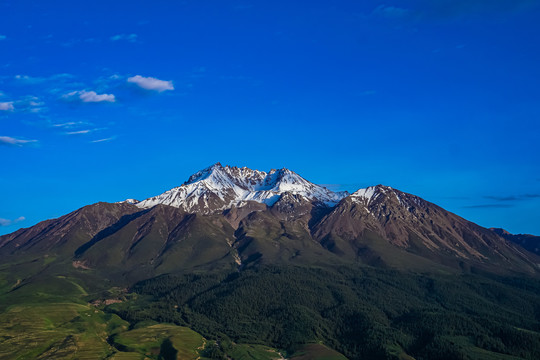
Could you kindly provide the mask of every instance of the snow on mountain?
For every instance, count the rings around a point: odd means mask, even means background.
[[[400,204],[406,206],[410,206],[411,202],[418,205],[420,203],[421,199],[413,195],[407,194],[400,191],[392,188],[388,186],[380,185],[372,186],[366,188],[360,189],[350,195],[351,199],[357,202],[363,202],[367,206],[374,202],[375,200],[385,196],[393,195]]]
[[[134,204],[132,205],[139,203],[139,201],[135,199],[126,199],[126,200],[118,202],[116,203],[121,203]]]
[[[406,200],[404,197],[406,194],[392,188],[388,186],[382,185],[375,185],[377,186],[372,186],[358,190],[352,194],[350,196],[352,200],[357,202],[361,202],[368,206],[372,203],[377,199],[390,195],[394,195],[394,197],[398,200],[400,204],[404,205]]]
[[[355,192],[351,194],[351,198],[358,201],[358,200],[363,201],[369,204],[372,199],[374,199],[380,195],[380,189],[376,186],[371,186],[371,187],[360,189]]]
[[[321,186],[311,183],[295,173],[287,169],[273,169],[268,172],[253,170],[245,167],[241,168],[226,166],[217,163],[192,175],[185,183],[162,194],[142,201],[136,204],[139,208],[148,208],[160,204],[181,208],[187,211],[200,212],[206,213],[230,208],[234,206],[240,206],[247,201],[254,201],[272,206],[284,193],[300,195],[309,200],[323,203],[332,206],[350,194],[346,192],[333,192]]]

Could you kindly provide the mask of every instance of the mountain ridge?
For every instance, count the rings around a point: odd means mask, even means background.
[[[334,192],[316,184],[311,183],[289,169],[273,169],[268,172],[250,169],[246,167],[241,168],[228,166],[222,166],[219,162],[190,176],[188,180],[181,185],[156,196],[134,203],[141,208],[147,208],[160,204],[182,208],[187,211],[203,213],[210,213],[231,208],[233,205],[237,206],[248,201],[253,201],[266,204],[271,206],[278,200],[281,195],[288,192],[297,195],[301,195],[311,200],[333,206],[349,193],[345,192]]]
[[[100,203],[89,205],[57,219],[45,221],[30,228],[0,237],[0,254],[14,256],[21,254],[51,254],[90,268],[103,268],[137,278],[170,272],[192,271],[196,269],[243,268],[260,264],[311,264],[354,263],[419,271],[464,271],[511,272],[537,274],[540,258],[494,232],[477,225],[417,196],[382,185],[360,189],[352,194],[336,193],[308,181],[288,169],[273,170],[269,172],[226,166],[217,163],[192,175],[183,185],[152,198],[138,202],[132,199],[117,203]]]

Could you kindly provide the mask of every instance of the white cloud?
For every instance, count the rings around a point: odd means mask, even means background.
[[[86,130],[82,130],[76,131],[66,132],[67,135],[73,135],[86,134],[91,132],[93,130],[87,129]]]
[[[133,33],[131,34],[121,34],[115,35],[111,37],[110,38],[111,41],[118,41],[123,40],[131,42],[136,42],[137,40],[138,35]]]
[[[166,81],[151,77],[144,77],[139,75],[135,75],[137,76],[130,77],[126,80],[130,83],[133,83],[144,89],[149,90],[153,90],[161,92],[168,90],[174,90],[173,81]]]
[[[0,218],[0,226],[8,226],[22,221],[26,220],[26,218],[22,216],[18,218],[13,220],[8,219]]]
[[[116,137],[112,136],[114,137],[112,137],[101,139],[90,141],[93,143],[107,142],[115,139]]]
[[[0,136],[0,145],[5,145],[20,146],[25,145],[31,143],[35,143],[38,141],[36,140],[27,140],[19,139],[7,136]]]
[[[14,109],[13,102],[0,102],[0,111],[13,111]]]
[[[45,105],[44,104],[43,102],[39,102],[31,100],[28,104],[33,107]]]
[[[83,90],[83,91],[79,92],[79,98],[84,102],[104,102],[102,101],[111,102],[115,102],[116,100],[114,95],[112,94],[97,94],[96,92],[92,91],[87,92]]]
[[[65,122],[67,123],[62,123],[54,124],[51,126],[56,127],[69,128],[74,126],[75,125],[82,124],[82,122]]]
[[[65,99],[78,99],[85,103],[89,103],[94,102],[94,103],[101,102],[115,102],[116,100],[115,95],[111,94],[98,94],[94,91],[80,90],[82,91],[74,91],[61,96]]]

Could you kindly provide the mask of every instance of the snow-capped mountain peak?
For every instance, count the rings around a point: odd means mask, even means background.
[[[394,190],[391,187],[382,185],[375,185],[377,186],[372,186],[365,188],[360,189],[350,195],[352,199],[358,201],[363,201],[369,204],[373,200],[377,199],[381,194],[385,194]]]
[[[246,167],[241,168],[221,165],[217,163],[194,174],[182,185],[157,196],[142,201],[136,204],[142,208],[146,208],[161,204],[182,208],[187,211],[208,213],[229,208],[243,203],[247,201],[255,201],[271,206],[280,198],[282,194],[289,193],[302,196],[309,200],[333,206],[349,193],[335,193],[321,186],[311,183],[289,169],[273,169],[268,172],[250,169]]]
[[[352,201],[359,203],[370,209],[381,206],[387,210],[389,209],[392,203],[399,207],[400,211],[415,212],[420,208],[424,208],[427,206],[427,202],[417,196],[399,191],[388,186],[381,185],[377,185],[366,188],[360,189],[353,193],[350,197]]]

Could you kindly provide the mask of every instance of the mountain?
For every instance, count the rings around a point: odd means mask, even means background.
[[[495,268],[537,271],[539,261],[529,253],[491,231],[466,220],[414,195],[408,194],[387,186],[379,185],[365,189],[361,189],[344,199],[327,215],[314,226],[314,236],[320,243],[333,252],[346,256],[376,257],[395,267],[413,267],[422,263],[426,260],[452,267],[467,268],[471,266],[481,269]],[[402,251],[393,255],[398,249]]]
[[[183,209],[188,212],[194,212],[207,214],[231,208],[233,205],[237,207],[242,206],[251,201],[272,205],[284,194],[290,194],[303,197],[313,202],[323,203],[327,205],[334,205],[349,193],[335,193],[323,187],[311,183],[295,173],[287,169],[273,169],[268,172],[235,167],[225,166],[217,163],[194,174],[182,185],[157,196],[142,201],[135,204],[141,208],[149,208],[159,204],[167,205]]]
[[[120,225],[129,218],[130,214],[139,210],[128,204],[113,204],[100,202],[95,204],[86,206],[59,218],[43,221],[32,227],[18,230],[12,233],[0,237],[0,245],[1,253],[5,255],[16,253],[45,253],[51,251],[57,252],[62,255],[71,256],[77,248],[89,242],[104,229],[111,229]]]
[[[536,238],[483,228],[419,197],[380,184],[350,193],[336,193],[310,182],[288,169],[260,171],[217,164],[192,175],[184,184],[157,196],[141,201],[130,199],[116,203],[97,203],[0,238],[0,358],[69,358],[92,359],[133,358],[249,359],[266,358],[316,359],[321,358],[350,359],[445,359],[540,359],[540,280]]]
[[[501,228],[491,228],[492,231],[510,241],[519,245],[525,249],[536,254],[536,255],[540,255],[540,236],[537,236],[529,234],[512,234],[505,230]]]
[[[538,273],[539,257],[493,231],[483,228],[416,196],[382,185],[361,189],[352,194],[336,193],[308,181],[288,169],[272,170],[268,172],[227,166],[218,163],[192,175],[184,184],[159,195],[139,202],[131,199],[115,204],[100,203],[87,206],[67,215],[0,237],[0,255],[13,257],[46,254],[64,259],[84,268],[105,270],[135,279],[166,273],[199,270],[240,269],[259,264],[334,264],[357,263],[382,267],[423,271],[483,271],[501,273]]]

